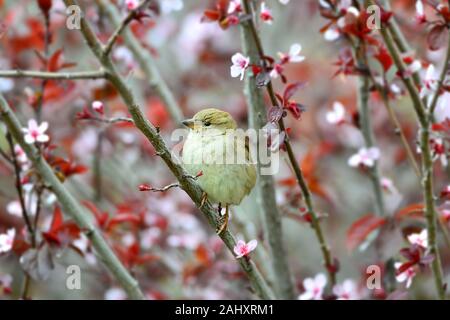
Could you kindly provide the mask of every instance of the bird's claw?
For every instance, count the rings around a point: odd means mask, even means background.
[[[220,225],[216,230],[217,235],[221,236],[220,235],[227,230],[228,224],[229,219],[228,206],[226,206],[224,216],[220,217]],[[220,211],[221,211],[220,209],[219,213],[220,215]]]
[[[207,193],[205,192],[203,192],[200,204],[200,208],[199,206],[200,209],[203,207],[207,200]]]

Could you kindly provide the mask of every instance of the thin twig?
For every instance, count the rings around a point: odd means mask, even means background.
[[[0,73],[0,78],[35,78],[39,79],[60,80],[66,80],[89,79],[96,79],[105,78],[106,76],[105,72],[101,70],[97,71],[90,71],[68,72],[47,72],[43,71],[23,70],[2,70]]]
[[[400,74],[401,79],[406,87],[409,94],[420,125],[420,141],[422,161],[422,178],[423,194],[425,205],[425,214],[427,222],[427,228],[430,252],[434,257],[432,264],[433,275],[438,296],[441,299],[445,299],[445,293],[442,269],[436,234],[437,220],[435,208],[433,186],[433,162],[431,157],[430,138],[430,127],[431,119],[430,114],[420,97],[418,90],[413,81],[410,77],[405,77],[406,68],[398,52],[394,41],[388,29],[382,25],[380,32],[388,50],[393,59],[396,66]],[[374,5],[374,0],[368,0],[365,5]]]
[[[413,168],[415,173],[419,180],[421,179],[421,174],[419,166],[414,156],[414,154],[411,148],[407,138],[401,125],[390,102],[385,89],[377,84],[373,78],[372,83],[374,84],[382,99],[383,103],[385,107],[388,112],[388,115],[395,128],[395,132],[399,135],[406,153],[411,165]]]
[[[369,107],[369,96],[370,86],[368,75],[361,73],[358,78],[359,85],[357,102],[359,115],[359,122],[364,141],[366,148],[372,148],[375,144],[375,139],[371,123],[371,119]],[[372,185],[375,197],[375,208],[376,212],[380,217],[385,215],[383,194],[379,170],[377,161],[373,165],[369,170],[369,175]],[[355,59],[359,70],[367,70],[368,66],[364,43],[362,42],[357,43],[353,42],[353,48]]]
[[[140,191],[145,191],[160,192],[164,192],[168,190],[173,188],[177,188],[181,186],[180,185],[179,183],[174,183],[167,185],[161,188],[153,187],[145,185],[141,187]]]
[[[35,247],[34,234],[34,229],[27,209],[23,192],[22,184],[21,179],[21,173],[22,171],[15,152],[14,148],[14,144],[13,140],[9,131],[6,136],[10,148],[11,154],[11,158],[14,166],[15,184],[16,190],[19,198],[19,202],[21,207],[22,213],[27,229],[32,240],[32,246]]]
[[[264,230],[268,245],[271,259],[263,261],[269,265],[265,268],[271,270],[268,274],[270,277],[270,281],[274,287],[278,297],[284,299],[291,299],[295,298],[295,292],[291,273],[288,262],[288,255],[284,243],[282,225],[282,219],[277,204],[275,193],[275,182],[273,176],[262,174],[261,170],[265,170],[262,165],[260,159],[254,159],[256,163],[258,176],[256,188],[256,193],[258,209],[261,213]],[[262,129],[267,122],[267,108],[264,99],[263,91],[258,88],[254,77],[246,77],[244,85],[244,93],[246,97],[249,113],[249,125],[256,130]],[[258,49],[256,48],[257,44],[254,39],[254,34],[251,28],[248,24],[240,24],[242,49],[245,55],[250,57],[251,63],[258,63],[261,59]],[[262,145],[259,137],[257,137],[256,146],[259,147]],[[258,149],[255,155],[257,158],[260,153]]]
[[[105,56],[109,55],[112,49],[118,38],[121,34],[122,32],[128,25],[135,18],[139,11],[140,11],[146,8],[144,7],[150,3],[150,1],[148,0],[142,0],[136,8],[130,11],[129,12],[125,17],[120,24],[113,33],[108,40],[106,45],[104,47],[104,54]]]
[[[51,37],[50,22],[50,10],[44,16],[45,25],[44,40],[44,70],[48,70],[49,58],[49,50]],[[36,119],[38,123],[41,122],[43,104],[44,104],[45,89],[48,81],[48,79],[42,79],[41,87],[39,96],[35,106]]]
[[[334,262],[328,245],[326,241],[316,212],[313,204],[311,192],[307,184],[302,171],[298,163],[289,140],[288,134],[286,134],[284,143],[288,156],[290,162],[303,195],[307,207],[312,219],[311,225],[314,230],[319,243],[324,260],[324,264],[328,274],[329,282],[333,287],[336,283],[336,273],[334,270]],[[261,60],[265,55],[261,42],[252,18],[244,23],[247,23],[253,36],[254,41]],[[267,89],[272,105],[277,106],[279,105],[274,92],[271,81],[267,85]],[[245,13],[252,15],[251,5],[248,0],[244,0]],[[279,127],[282,132],[286,132],[283,117],[279,121]]]
[[[90,120],[108,124],[114,124],[122,122],[132,123],[133,125],[134,121],[132,118],[124,117],[120,117],[104,118],[93,116],[90,117],[85,119],[83,118],[78,119],[81,120]]]
[[[149,83],[150,88],[156,93],[164,104],[176,125],[181,124],[181,122],[184,118],[182,110],[176,99],[167,84],[162,77],[159,71],[154,57],[150,53],[147,48],[140,44],[139,40],[135,37],[131,30],[125,28],[122,32],[122,37],[128,48],[132,51],[134,56],[138,62]],[[122,22],[120,14],[117,8],[111,2],[104,0],[95,0],[101,9],[105,12],[113,26],[117,31]]]
[[[15,182],[17,193],[19,197],[19,201],[21,208],[22,212],[22,216],[25,222],[29,235],[31,239],[31,247],[34,248],[36,247],[36,242],[35,229],[32,224],[30,216],[29,216],[24,197],[23,192],[21,181],[21,171],[22,171],[15,152],[13,140],[8,130],[6,137],[10,148],[13,165],[14,169],[15,177]],[[29,289],[31,284],[31,280],[30,276],[28,272],[24,271],[24,283],[22,288],[21,299],[28,299]]]
[[[438,85],[434,94],[431,100],[430,107],[430,116],[432,120],[434,116],[434,112],[441,93],[441,90],[443,86],[449,69],[450,57],[450,35],[448,35],[448,43],[447,48],[446,55],[444,59],[444,64],[438,80]]]

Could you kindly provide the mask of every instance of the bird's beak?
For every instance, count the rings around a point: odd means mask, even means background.
[[[183,120],[182,123],[182,124],[191,129],[195,128],[194,127],[195,122],[194,121],[193,119],[185,119],[187,120]]]

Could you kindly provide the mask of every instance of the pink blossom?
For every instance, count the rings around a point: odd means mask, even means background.
[[[448,92],[444,92],[439,98],[434,112],[434,116],[436,120],[436,122],[443,122],[447,119],[450,119],[450,93]]]
[[[231,76],[234,77],[239,77],[240,75],[240,80],[243,80],[245,74],[245,70],[246,70],[248,66],[250,61],[249,57],[247,57],[238,52],[232,56],[231,60],[233,64],[230,68]]]
[[[12,276],[9,274],[0,274],[0,287],[3,287],[3,291],[6,292],[10,291],[12,282],[13,280]]]
[[[407,52],[402,54],[402,59],[405,64],[406,64],[406,72],[405,77],[409,76],[421,70],[422,68],[422,64],[420,60],[416,59],[413,52]]]
[[[127,10],[131,11],[136,9],[137,8],[139,4],[139,0],[125,0],[125,3]]]
[[[288,4],[290,0],[279,0],[280,3],[284,5],[287,5]]]
[[[407,281],[406,282],[406,288],[408,288],[411,286],[413,278],[416,276],[416,272],[414,267],[411,267],[409,268],[403,272],[397,275],[396,276],[396,281],[400,283]],[[394,265],[397,270],[402,266],[402,263],[398,262]]]
[[[23,149],[22,149],[20,145],[15,145],[14,147],[14,151],[17,161],[21,164],[25,164],[28,160],[27,156]]]
[[[441,215],[442,219],[446,222],[450,221],[450,209],[442,209],[441,211]]]
[[[18,200],[14,200],[14,201],[9,202],[6,208],[7,212],[13,216],[22,217],[22,208],[20,203]]]
[[[340,11],[342,11],[346,12],[350,7],[351,9],[352,4],[352,0],[343,0],[339,1],[337,9]]]
[[[337,124],[337,125],[341,124],[345,122],[345,108],[343,104],[337,101],[333,103],[333,105],[332,110],[326,113],[326,120],[331,124]]]
[[[304,289],[305,287],[305,292],[300,295],[299,298],[301,300],[321,300],[322,298],[323,291],[326,285],[327,281],[326,276],[322,273],[319,274],[314,277],[316,278],[308,278],[304,279],[303,283]]]
[[[438,84],[436,78],[435,68],[433,64],[430,64],[426,72],[422,87],[420,91],[420,96],[422,99],[426,97],[428,99],[430,98],[433,93],[437,90]]]
[[[325,31],[323,35],[324,35],[324,39],[327,41],[332,42],[336,40],[340,37],[341,33],[337,27],[330,27]]]
[[[338,300],[356,300],[360,298],[358,293],[357,291],[357,287],[354,281],[350,279],[347,279],[341,284],[334,285],[333,292],[337,297]]]
[[[48,141],[49,141],[49,136],[45,133],[48,128],[48,123],[46,122],[42,122],[39,126],[36,121],[37,120],[31,119],[28,122],[28,127],[22,129],[25,134],[24,137],[26,143],[31,144],[32,144],[36,142],[44,143]]]
[[[124,300],[128,297],[127,296],[124,290],[120,288],[114,287],[107,290],[104,295],[106,301],[107,300]]]
[[[417,0],[415,5],[416,11],[416,16],[415,16],[417,23],[422,24],[426,22],[427,20],[424,10],[424,6],[422,1],[421,0]]]
[[[420,246],[426,249],[428,246],[428,231],[425,229],[419,233],[409,234],[407,238],[410,243],[413,244]]]
[[[349,166],[354,167],[360,167],[358,166],[367,167],[372,167],[375,165],[375,161],[379,159],[380,155],[380,150],[376,147],[372,147],[370,148],[362,148],[355,154],[349,158],[348,162]]]
[[[445,145],[442,139],[440,138],[433,138],[431,139],[430,140],[430,145],[433,157],[432,161],[440,160],[443,167],[445,167],[448,165],[447,156]]]
[[[270,77],[274,79],[278,78],[282,73],[283,71],[283,66],[279,64],[275,64],[273,68],[270,72]]]
[[[392,180],[388,178],[384,177],[382,177],[380,183],[383,190],[391,194],[397,194],[399,193]]]
[[[257,240],[252,240],[247,243],[244,242],[246,241],[240,240],[239,240],[235,246],[233,250],[236,255],[236,258],[241,258],[245,256],[249,255],[249,253],[253,251],[257,246]]]
[[[287,63],[289,62],[294,63],[302,62],[305,58],[305,57],[300,55],[301,49],[302,51],[302,46],[297,43],[293,43],[290,48],[289,53],[285,54],[287,53],[278,52],[278,57],[279,55],[282,64]]]
[[[2,234],[0,234],[0,253],[5,253],[11,250],[14,242],[16,232],[14,228],[10,228],[6,233]]]
[[[93,103],[92,101],[92,106],[93,110],[100,114],[104,114],[104,107],[103,102],[99,101],[94,101]]]
[[[268,24],[272,24],[273,20],[273,17],[271,12],[269,8],[267,7],[266,6],[265,2],[262,2],[261,4],[261,8],[260,17],[262,21]]]
[[[230,14],[242,12],[242,9],[241,0],[234,0],[230,1],[227,13]]]

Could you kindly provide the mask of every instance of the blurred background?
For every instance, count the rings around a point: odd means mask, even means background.
[[[80,200],[89,202],[87,212],[104,212],[111,216],[132,215],[143,217],[139,224],[131,217],[105,231],[110,243],[138,280],[146,295],[152,299],[246,299],[254,297],[238,264],[183,191],[175,188],[163,193],[139,192],[138,187],[142,182],[159,187],[174,182],[174,178],[143,135],[130,124],[110,124],[77,119],[77,114],[97,100],[103,101],[107,117],[127,116],[126,107],[113,88],[103,80],[53,81],[45,87],[42,121],[48,121],[53,153],[78,165],[79,173],[67,178],[64,185]],[[295,153],[307,176],[332,254],[339,260],[338,283],[351,278],[361,299],[383,298],[388,293],[365,288],[366,266],[383,263],[388,259],[401,260],[398,251],[407,245],[404,230],[421,230],[425,225],[422,219],[405,220],[384,231],[381,241],[350,250],[346,244],[348,230],[354,221],[374,211],[374,197],[368,174],[347,165],[347,161],[364,143],[359,129],[355,126],[357,79],[353,76],[335,76],[340,51],[349,45],[344,40],[326,41],[320,31],[327,21],[320,16],[316,0],[291,1],[286,6],[275,0],[266,0],[274,18],[273,25],[258,25],[266,55],[276,56],[277,52],[287,52],[293,43],[301,44],[305,62],[286,65],[285,72],[289,82],[304,81],[308,83],[293,98],[307,107],[299,121],[290,116],[286,119]],[[216,107],[230,112],[242,128],[248,127],[248,112],[243,93],[244,82],[230,76],[231,56],[241,50],[238,26],[222,30],[217,23],[201,23],[202,11],[213,6],[214,1],[184,1],[181,9],[166,5],[161,13],[130,24],[138,39],[153,56],[163,78],[175,95],[186,118],[206,107]],[[127,295],[108,274],[84,236],[71,243],[79,250],[64,246],[52,249],[52,267],[46,279],[31,280],[29,295],[34,299],[124,299]],[[325,272],[318,244],[313,231],[302,217],[302,196],[282,153],[280,172],[275,176],[277,199],[282,217],[285,247],[298,294],[303,291],[302,280]],[[42,62],[38,53],[44,49],[44,18],[35,1],[20,0],[14,1],[2,0],[0,4],[1,35],[0,69],[41,70]],[[387,212],[391,216],[406,206],[421,201],[421,189],[379,96],[372,94],[370,106],[373,127],[381,156],[379,163],[381,175],[391,180],[396,189],[384,189]],[[111,53],[118,68],[150,121],[161,128],[162,137],[173,148],[179,143],[170,139],[172,131],[177,128],[162,102],[154,92],[132,53],[120,40]],[[99,66],[77,30],[67,30],[63,1],[54,0],[50,13],[52,40],[49,47],[50,55],[62,48],[61,63],[76,63],[74,67],[62,70],[97,70]],[[258,239],[259,244],[252,256],[263,273],[270,279],[268,249],[254,192],[238,207],[232,210],[231,230],[244,240]],[[0,234],[13,226],[19,235],[24,228],[12,170],[3,160],[0,164]],[[41,90],[42,80],[1,78],[0,88],[24,124],[34,116],[33,101]],[[444,52],[428,52],[425,42],[425,29],[414,24],[414,1],[395,1],[395,13],[417,56],[439,65]],[[6,289],[0,299],[18,299],[25,275],[16,249],[0,256],[0,276]],[[113,30],[107,18],[93,1],[80,1],[87,17],[102,40],[106,40]],[[393,105],[414,150],[417,128],[409,98],[394,100]],[[409,299],[434,297],[433,280],[427,268],[417,276],[408,294]],[[39,222],[40,231],[48,231],[57,201],[50,191],[42,194],[42,206]],[[66,285],[66,266],[77,264],[82,269],[81,290],[67,290]],[[325,117],[337,100],[345,106],[348,123],[343,125],[330,124]],[[448,181],[444,166],[436,162],[436,190],[441,190]],[[30,213],[36,205],[36,191],[32,188],[25,191]],[[450,265],[449,248],[441,244],[444,273]],[[0,148],[6,153],[10,152],[4,133],[4,127],[0,127]],[[275,91],[282,93],[285,85],[279,80],[274,80]],[[122,15],[127,14],[122,0],[109,4],[119,6]]]

